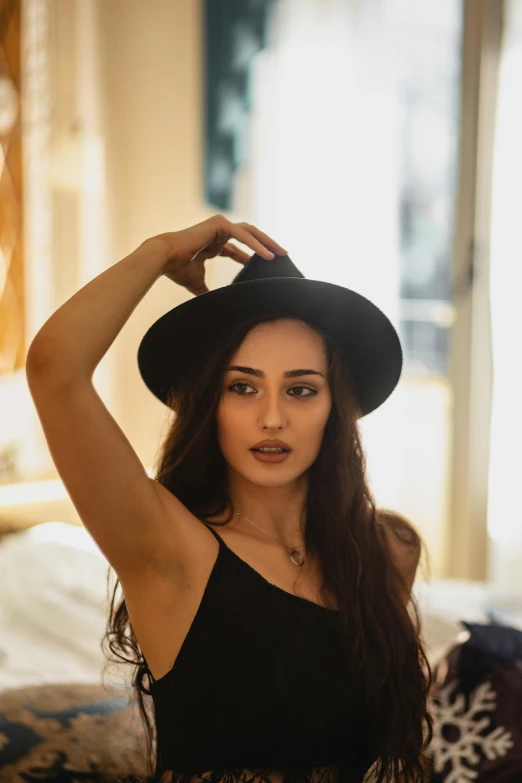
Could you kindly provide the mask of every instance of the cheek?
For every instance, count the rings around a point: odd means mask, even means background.
[[[237,409],[225,403],[221,403],[218,407],[216,418],[217,432],[220,444],[232,446],[237,445],[238,432],[241,432],[242,422],[242,418]]]
[[[306,432],[306,438],[308,442],[314,448],[318,447],[322,440],[326,423],[324,415],[309,423]]]
[[[330,415],[332,408],[332,402],[330,393],[328,393],[323,407],[322,414],[322,429],[324,430]]]
[[[322,431],[326,425],[331,409],[331,403],[329,397],[325,397],[321,402],[312,408],[308,413],[309,425],[310,429],[316,432],[322,432]]]
[[[317,417],[314,423],[314,431],[313,435],[314,447],[317,451],[320,448],[323,438],[325,430],[328,420],[330,412],[330,407],[326,408],[328,409],[322,411]]]
[[[317,408],[305,410],[297,423],[295,431],[302,448],[310,452],[316,452],[320,446],[329,414],[329,406],[322,406]]]

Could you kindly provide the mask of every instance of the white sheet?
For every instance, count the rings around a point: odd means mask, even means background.
[[[0,689],[47,682],[99,682],[106,659],[100,647],[108,613],[107,584],[108,563],[85,529],[58,522],[49,522],[9,536],[0,541]],[[131,674],[130,667],[110,666],[107,678],[109,682],[127,681]]]

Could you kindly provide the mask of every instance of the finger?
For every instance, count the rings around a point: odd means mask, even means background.
[[[230,234],[241,243],[253,249],[255,253],[257,253],[266,259],[271,260],[274,256],[276,254],[269,250],[259,241],[247,229],[243,228],[241,224],[231,223],[230,222],[229,227]]]
[[[238,248],[234,244],[228,243],[221,249],[220,255],[230,258],[244,265],[249,261],[251,256]]]
[[[186,286],[187,290],[191,293],[196,296],[198,296],[204,293],[208,293],[210,291],[204,282],[201,286]]]
[[[286,255],[288,251],[276,242],[269,236],[253,225],[243,222],[238,224],[248,231],[268,248],[277,255]]]

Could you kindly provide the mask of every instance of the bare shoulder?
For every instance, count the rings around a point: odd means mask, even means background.
[[[378,510],[377,522],[382,533],[387,550],[404,583],[408,599],[415,580],[416,573],[421,553],[421,540],[420,536],[411,522],[401,515],[389,511]]]

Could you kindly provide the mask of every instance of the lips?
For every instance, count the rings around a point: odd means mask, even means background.
[[[290,451],[290,449],[286,449],[282,447],[284,446],[261,446],[257,449],[250,449],[250,451],[261,451],[262,448],[277,449],[281,449],[284,451]]]
[[[279,440],[272,440],[274,441],[267,440],[263,440],[254,445],[251,449],[256,451],[263,447],[272,448],[281,448],[287,451],[291,451],[290,446],[286,442]]]
[[[267,452],[256,449],[251,449],[252,454],[253,458],[260,462],[267,463],[280,463],[284,461],[289,458],[291,452],[286,450],[276,451],[269,451]]]

